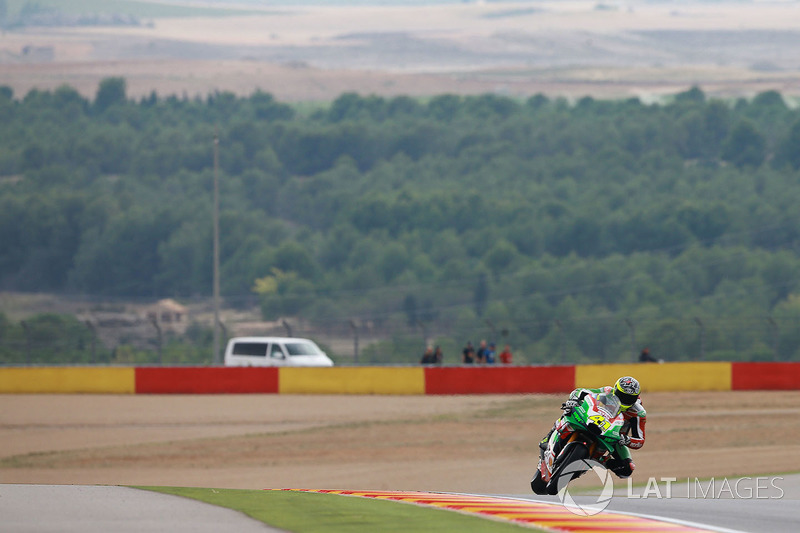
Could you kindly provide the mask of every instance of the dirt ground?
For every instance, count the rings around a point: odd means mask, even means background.
[[[696,4],[644,3],[625,5],[614,2],[544,0],[533,5],[510,2],[471,2],[423,6],[272,6],[246,16],[202,17],[157,19],[137,27],[29,28],[0,32],[0,84],[11,86],[20,97],[33,88],[52,89],[66,83],[92,99],[102,77],[125,76],[129,96],[138,98],[151,93],[202,96],[218,90],[247,95],[260,88],[282,101],[328,101],[347,91],[388,96],[403,94],[418,96],[446,93],[472,94],[490,92],[522,97],[538,93],[576,98],[588,95],[604,98],[638,97],[648,101],[698,84],[709,94],[727,97],[750,96],[770,88],[792,96],[800,96],[800,4],[785,2],[751,4],[729,1]]]
[[[200,486],[227,488],[267,488],[292,487],[522,493],[529,491],[529,480],[536,463],[537,443],[559,414],[560,395],[431,396],[157,395],[150,396],[62,395],[0,395],[0,483],[82,484]],[[686,478],[795,472],[800,470],[800,392],[651,393],[645,399],[648,415],[646,446],[633,454],[637,467],[634,478],[645,482],[649,476]]]

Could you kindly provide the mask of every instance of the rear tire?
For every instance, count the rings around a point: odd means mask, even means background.
[[[558,493],[558,488],[559,480],[562,476],[561,473],[565,470],[567,466],[574,462],[584,459],[588,459],[590,455],[588,448],[583,443],[578,443],[573,445],[566,455],[555,470],[549,483],[547,483],[546,490],[547,494],[554,495]],[[580,476],[580,473],[570,473],[567,482],[568,483]]]

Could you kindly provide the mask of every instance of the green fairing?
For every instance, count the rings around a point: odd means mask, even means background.
[[[620,457],[625,458],[631,457],[628,448],[619,444],[621,438],[620,431],[623,425],[622,417],[614,419],[608,428],[604,430],[597,440],[606,450],[612,453],[616,452]],[[588,419],[591,408],[591,401],[587,395],[571,414],[564,416],[572,427],[578,430],[583,430],[588,433],[592,433],[588,430]],[[587,389],[593,392],[593,389]],[[603,389],[597,389],[598,392]]]

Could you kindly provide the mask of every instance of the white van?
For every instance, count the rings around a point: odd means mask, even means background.
[[[333,361],[311,340],[300,338],[270,337],[240,337],[230,339],[227,345],[224,358],[225,366],[322,366],[326,367],[333,366]]]

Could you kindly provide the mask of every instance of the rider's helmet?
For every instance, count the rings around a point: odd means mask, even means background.
[[[625,409],[630,408],[638,400],[640,392],[640,384],[634,377],[626,376],[618,379],[614,386],[614,394],[619,398],[622,408]]]

